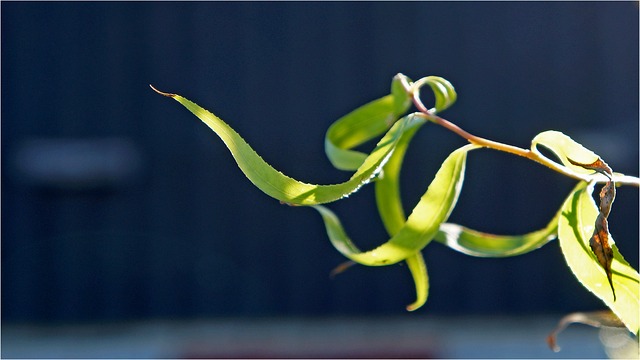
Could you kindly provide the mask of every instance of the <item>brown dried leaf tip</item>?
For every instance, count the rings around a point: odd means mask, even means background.
[[[595,255],[598,262],[604,269],[613,293],[614,301],[616,300],[615,290],[612,280],[612,273],[611,268],[613,257],[613,251],[609,241],[609,234],[607,217],[608,217],[616,194],[615,185],[613,179],[613,173],[610,167],[603,161],[600,158],[592,164],[585,164],[577,163],[569,159],[572,164],[588,169],[593,170],[606,176],[609,180],[602,188],[599,195],[600,199],[599,209],[600,211],[595,223],[595,227],[594,232],[589,242],[590,247]]]
[[[607,220],[601,212],[597,217],[594,232],[590,240],[589,244],[599,263],[605,270],[609,283],[613,293],[614,301],[616,300],[616,296],[614,286],[612,280],[612,275],[611,266],[613,258],[613,251],[607,237],[609,233]]]
[[[168,93],[160,91],[150,84],[149,83],[150,88],[156,92],[157,93],[164,96],[173,98],[174,96],[175,98],[176,94]]]

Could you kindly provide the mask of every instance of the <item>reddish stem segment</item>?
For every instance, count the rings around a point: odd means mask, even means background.
[[[408,81],[406,77],[401,77],[401,83],[413,101],[415,107],[420,111],[420,115],[426,119],[435,123],[453,132],[468,141],[469,143],[496,150],[509,153],[523,157],[541,164],[555,171],[572,178],[585,181],[589,181],[587,177],[583,177],[568,170],[564,167],[552,162],[536,153],[530,150],[486,139],[469,133],[453,123],[435,114],[422,103],[419,93]],[[631,185],[638,187],[640,186],[640,179],[634,177],[625,176],[617,179],[617,183]]]

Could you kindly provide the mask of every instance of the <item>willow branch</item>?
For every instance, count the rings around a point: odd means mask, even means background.
[[[523,148],[486,139],[472,134],[464,130],[457,125],[435,114],[435,109],[429,109],[425,106],[420,98],[420,94],[413,85],[409,83],[406,77],[401,77],[400,79],[403,86],[411,98],[414,105],[420,113],[416,114],[449,130],[463,138],[472,144],[520,156],[536,162],[568,177],[587,182],[592,181],[603,182],[607,181],[606,176],[601,179],[595,179],[593,175],[581,175],[573,172],[561,165],[528,149]],[[614,174],[613,180],[620,185],[630,185],[640,187],[640,178],[621,174]]]

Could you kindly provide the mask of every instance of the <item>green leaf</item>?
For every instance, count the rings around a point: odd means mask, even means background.
[[[341,170],[355,170],[360,167],[368,155],[351,149],[379,136],[389,129],[410,106],[410,100],[397,75],[392,81],[391,94],[364,105],[335,121],[328,129],[325,136],[325,152],[333,166]]]
[[[389,235],[394,235],[399,232],[406,220],[400,194],[400,173],[408,145],[419,128],[419,126],[417,126],[406,132],[397,144],[394,152],[386,163],[383,168],[382,175],[375,183],[375,194],[378,211],[385,227]]]
[[[616,299],[609,287],[606,273],[589,247],[589,241],[594,231],[594,225],[599,212],[591,194],[594,188],[594,182],[585,187],[585,182],[581,182],[582,186],[575,190],[567,199],[562,206],[558,227],[559,242],[566,261],[571,270],[581,283],[605,303],[624,323],[631,332],[638,335],[640,316],[639,312],[640,302],[640,275],[624,259],[618,250],[613,239],[609,239],[613,252],[613,260],[611,265],[612,277],[612,283],[616,290]]]
[[[498,235],[477,231],[457,224],[449,223],[442,223],[435,237],[435,240],[455,250],[468,255],[479,257],[507,257],[521,255],[537,249],[556,238],[556,234],[558,217],[556,216],[552,220],[545,228],[529,233],[521,235]]]
[[[410,142],[418,128],[418,126],[407,132],[399,142],[394,152],[383,168],[383,176],[379,177],[375,184],[375,191],[378,210],[384,225],[390,236],[396,235],[402,228],[406,220],[400,195],[399,176],[406,151]],[[421,252],[418,251],[405,259],[413,278],[416,290],[416,300],[411,304],[407,306],[407,310],[412,311],[416,310],[425,304],[428,298],[429,282],[427,270],[425,262]]]
[[[411,79],[406,76],[402,74],[397,74],[392,81],[391,89],[391,93],[394,98],[394,111],[398,116],[404,113],[408,109],[411,104],[411,100],[401,80],[405,80],[407,83],[411,83]]]
[[[302,182],[287,176],[276,170],[261,158],[242,137],[220,118],[180,95],[160,92],[156,90],[160,94],[170,97],[177,101],[190,111],[216,133],[229,149],[240,169],[254,185],[268,195],[285,203],[293,205],[313,205],[331,202],[343,198],[356,191],[376,177],[402,137],[404,133],[426,121],[418,116],[409,115],[396,122],[378,143],[375,149],[364,160],[357,170],[348,181],[339,184],[329,185],[319,185]],[[384,102],[392,103],[394,99],[388,98]]]
[[[422,252],[418,251],[405,259],[413,277],[416,290],[416,300],[405,308],[409,311],[414,311],[423,306],[427,301],[429,289],[429,284],[428,273]]]
[[[340,169],[353,169],[360,165],[362,160],[367,155],[349,149],[361,144],[384,130],[384,125],[389,123],[388,118],[384,118],[383,114],[390,112],[384,98],[368,104],[351,113],[334,123],[327,132],[325,140],[325,148],[328,156],[333,164]],[[382,175],[376,181],[376,198],[380,214],[386,229],[391,237],[395,236],[402,228],[406,220],[399,193],[399,173],[407,147],[418,128],[418,125],[405,133],[396,146],[395,150],[383,168]],[[406,308],[414,310],[425,304],[428,294],[428,277],[422,254],[418,251],[406,259],[416,285],[417,300]],[[436,100],[436,107],[433,111],[443,110],[455,102],[456,94],[451,84],[443,78],[433,76],[421,79],[419,86],[428,84],[434,92]],[[406,111],[411,101],[402,83],[410,84],[411,80],[402,74],[398,74],[394,78],[391,89],[393,100],[393,111],[396,116]]]
[[[467,255],[479,257],[508,257],[521,255],[537,249],[541,247],[550,241],[557,238],[557,232],[558,222],[562,211],[558,211],[547,225],[542,229],[525,234],[519,235],[499,235],[487,233],[471,229],[457,224],[449,223],[445,223],[441,224],[440,228],[434,239],[440,243]],[[584,187],[583,183],[579,183],[574,190]]]
[[[429,111],[435,113],[443,111],[455,103],[457,99],[457,94],[452,84],[446,79],[436,76],[429,76],[417,80],[413,85],[414,92],[419,93],[421,87],[428,84],[435,96],[435,107]]]
[[[586,164],[591,164],[596,162],[600,159],[598,155],[578,143],[568,136],[558,131],[546,131],[537,135],[532,141],[531,150],[539,156],[553,162],[553,161],[545,156],[539,151],[538,146],[541,145],[552,151],[569,171],[579,175],[590,175],[594,173],[592,169],[587,169],[575,163]]]
[[[406,259],[414,254],[429,243],[438,230],[439,225],[447,219],[456,202],[463,183],[467,152],[478,147],[473,145],[466,145],[450,154],[436,174],[434,179],[398,233],[385,243],[374,249],[366,252],[361,252],[347,235],[336,215],[324,206],[313,206],[323,218],[327,232],[332,243],[337,250],[350,259],[363,265],[376,266],[390,265]]]
[[[367,157],[367,154],[357,151],[349,150],[381,135],[386,131],[395,123],[398,118],[395,112],[394,96],[388,95],[362,106],[337,120],[329,127],[325,136],[325,152],[334,167],[343,170],[356,170],[361,166]]]

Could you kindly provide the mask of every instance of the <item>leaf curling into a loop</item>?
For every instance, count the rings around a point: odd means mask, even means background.
[[[428,274],[424,258],[421,252],[417,251],[415,254],[406,258],[406,262],[410,270],[413,277],[416,290],[416,300],[412,303],[406,306],[407,311],[415,311],[424,305],[428,297],[429,287],[429,283]]]
[[[585,168],[583,164],[596,164],[601,158],[596,154],[561,132],[551,130],[540,133],[533,138],[531,144],[531,149],[536,155],[549,161],[557,163],[542,154],[538,148],[541,145],[551,151],[560,161],[563,166],[571,172],[580,176],[588,175],[592,175],[593,169]]]
[[[424,85],[429,85],[435,97],[435,104],[433,109],[430,110],[435,113],[442,112],[454,104],[457,99],[457,94],[452,84],[447,80],[441,77],[435,76],[429,76],[420,79],[413,83],[412,87],[414,92],[419,98],[420,90]]]

